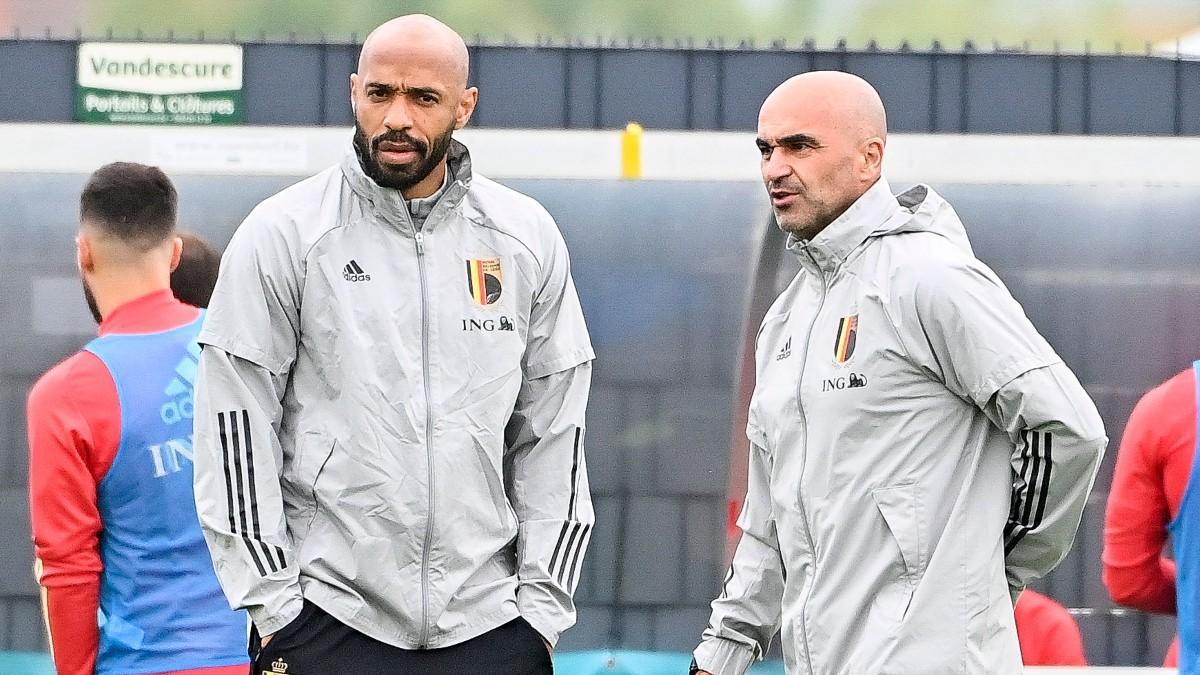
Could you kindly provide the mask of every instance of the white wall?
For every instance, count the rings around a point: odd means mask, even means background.
[[[348,147],[349,129],[300,127],[169,127],[29,124],[0,124],[0,172],[88,173],[108,161],[125,160],[159,165],[170,174],[311,175],[335,162]],[[885,171],[893,182],[1068,185],[1075,184],[1200,185],[1200,138],[1170,137],[1137,137],[895,134],[890,140]],[[496,178],[620,178],[620,131],[520,130],[466,130],[457,135],[471,147],[477,170]],[[644,179],[739,181],[758,181],[758,155],[750,133],[649,131],[644,134],[642,149]]]

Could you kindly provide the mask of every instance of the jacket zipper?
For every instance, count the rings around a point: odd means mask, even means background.
[[[420,650],[428,648],[429,626],[429,558],[434,529],[435,501],[433,441],[433,403],[430,380],[428,297],[427,280],[422,232],[415,231],[415,242],[421,291],[422,343],[422,353],[424,392],[426,401],[426,445],[427,457],[428,505],[427,526],[422,553],[421,574],[422,582],[422,624],[419,645]]]
[[[814,328],[825,303],[828,290],[824,274],[811,252],[806,246],[805,251],[821,281],[821,295],[817,310],[813,314],[807,332],[801,357],[800,371],[797,380],[797,405],[800,418],[804,431],[803,435],[804,443],[800,476],[797,488],[797,499],[801,520],[804,525],[804,532],[812,559],[812,568],[807,581],[807,587],[800,610],[800,627],[805,649],[805,662],[808,673],[812,675],[812,658],[807,635],[806,612],[810,600],[815,578],[817,553],[811,531],[811,525],[808,519],[802,492],[804,477],[807,467],[808,433],[807,419],[802,398],[802,385],[807,363],[807,356]]]

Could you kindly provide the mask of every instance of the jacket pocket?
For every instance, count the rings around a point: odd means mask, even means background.
[[[889,564],[888,576],[878,579],[870,605],[867,632],[885,641],[895,635],[897,628],[907,617],[921,571],[921,551],[919,529],[919,516],[920,508],[917,485],[909,483],[873,489],[871,495],[893,544],[884,539],[874,543],[879,546],[878,555],[887,557]]]
[[[914,483],[872,489],[872,497],[887,527],[899,549],[904,568],[904,579],[914,585],[923,573],[923,556],[921,532],[921,509],[919,487]]]
[[[321,446],[315,444],[303,450],[309,454],[303,458],[296,479],[296,491],[298,498],[297,512],[294,519],[289,518],[290,533],[297,550],[299,561],[304,562],[304,546],[319,511],[319,499],[317,489],[318,482],[337,445],[335,440]],[[313,441],[320,437],[313,436]]]
[[[331,441],[324,452],[313,458],[316,465],[316,470],[312,475],[312,479],[307,484],[307,488],[310,492],[310,499],[315,513],[319,501],[317,488],[321,477],[337,445],[336,441]]]

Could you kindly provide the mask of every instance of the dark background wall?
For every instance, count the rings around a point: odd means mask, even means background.
[[[1021,54],[966,51],[814,51],[472,46],[472,81],[481,87],[481,102],[472,124],[482,127],[557,128],[615,128],[634,120],[652,129],[753,129],[759,103],[772,88],[791,74],[818,69],[842,69],[865,77],[881,91],[893,132],[1129,134],[1192,135],[1200,134],[1200,62],[1147,56]],[[248,123],[263,125],[351,125],[347,76],[356,68],[357,44],[245,44],[244,88]],[[76,41],[0,39],[0,121],[71,122]]]

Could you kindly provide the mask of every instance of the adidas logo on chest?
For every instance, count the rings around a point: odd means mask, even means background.
[[[354,282],[371,281],[371,276],[364,271],[355,260],[351,259],[343,268],[343,278],[348,281]]]
[[[792,352],[791,345],[793,344],[790,336],[776,355],[775,360],[777,361],[781,361],[790,357]]]

